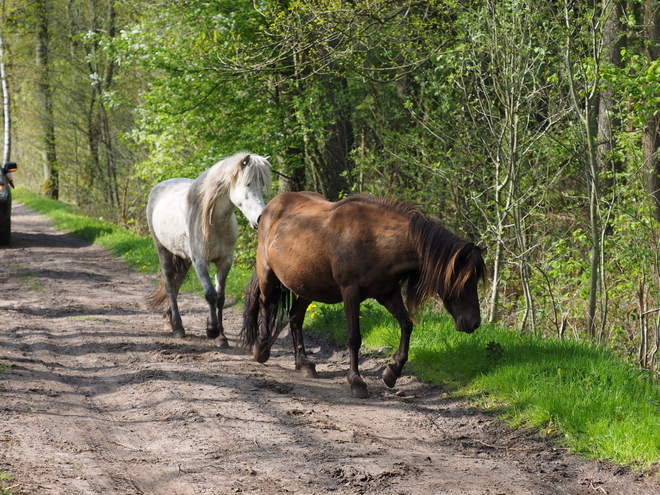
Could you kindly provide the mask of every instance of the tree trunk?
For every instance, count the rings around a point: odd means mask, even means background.
[[[621,126],[621,120],[616,114],[616,102],[611,86],[606,86],[600,93],[598,115],[597,140],[598,144],[597,153],[598,166],[603,178],[601,182],[601,194],[605,197],[610,197],[614,191],[616,176],[623,171],[623,165],[621,161],[615,154],[617,143],[617,131]],[[621,50],[627,44],[621,19],[624,13],[621,3],[604,0],[604,6],[606,18],[602,31],[604,50],[603,58],[604,62],[618,68],[622,66]]]
[[[49,21],[48,2],[44,0],[38,0],[37,4],[36,61],[38,76],[38,91],[41,102],[44,145],[44,182],[42,187],[44,194],[53,199],[59,199],[59,178],[56,148],[52,89],[50,83],[49,50],[48,44],[49,40]]]
[[[352,162],[350,155],[354,145],[354,135],[352,123],[350,105],[348,101],[348,84],[346,79],[342,77],[329,76],[323,83],[326,101],[321,103],[332,108],[331,123],[327,124],[324,129],[325,139],[320,143],[315,139],[306,139],[307,156],[319,188],[322,194],[331,201],[335,201],[348,192],[350,182],[344,173],[352,168]]]
[[[601,260],[603,255],[601,240],[602,227],[600,219],[600,201],[598,155],[595,131],[597,127],[597,118],[594,99],[600,82],[598,78],[600,67],[593,67],[594,81],[588,81],[588,77],[583,76],[581,82],[574,74],[575,67],[573,63],[573,40],[571,36],[571,20],[569,2],[565,1],[565,18],[567,30],[565,53],[566,75],[573,109],[581,124],[581,129],[587,150],[586,154],[583,158],[585,180],[587,188],[587,199],[589,211],[589,223],[592,248],[590,264],[589,291],[587,314],[587,334],[592,341],[596,339],[596,316],[598,301],[598,294],[601,271]],[[585,84],[578,87],[580,83]]]
[[[488,323],[497,323],[499,319],[499,288],[501,276],[501,266],[503,262],[502,247],[502,242],[498,239],[496,243],[495,254],[493,257],[493,266],[492,270],[490,294],[488,306]]]
[[[646,117],[642,137],[642,151],[646,174],[647,189],[653,200],[653,215],[660,222],[660,116],[656,114],[651,114]],[[646,48],[649,61],[653,62],[660,58],[660,17],[658,13],[659,6],[652,0],[646,0],[643,5],[644,17],[644,24],[646,28]]]
[[[3,106],[4,134],[4,144],[3,163],[11,161],[11,120],[10,95],[7,75],[6,70],[6,55],[4,38],[4,34],[0,32],[0,80],[2,88]]]

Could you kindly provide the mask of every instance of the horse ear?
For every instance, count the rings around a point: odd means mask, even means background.
[[[243,159],[241,162],[241,166],[244,167],[248,165],[250,161],[251,157],[248,153]]]
[[[471,242],[467,242],[460,250],[458,254],[458,258],[467,258],[472,254],[473,250],[477,249],[478,250],[480,248]]]
[[[469,257],[475,250],[477,254],[483,256],[487,251],[487,246],[481,246],[471,242],[469,242],[460,250],[459,255],[461,257]]]

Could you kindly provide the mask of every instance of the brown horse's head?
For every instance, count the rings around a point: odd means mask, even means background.
[[[446,309],[454,319],[455,327],[459,332],[472,333],[481,325],[481,314],[479,306],[479,298],[478,289],[479,281],[485,278],[485,266],[482,255],[484,249],[471,243],[467,243],[454,256],[453,266],[448,270],[447,277],[438,292]]]
[[[444,306],[454,319],[456,330],[467,333],[471,333],[479,327],[481,322],[478,292],[478,283],[485,278],[485,265],[482,255],[485,250],[471,243],[467,243],[455,254],[449,267],[444,281],[438,289],[438,294],[442,298]]]
[[[420,264],[419,279],[408,287],[407,303],[409,308],[414,311],[420,304],[436,295],[442,299],[445,307],[454,319],[456,330],[471,333],[478,328],[481,322],[478,289],[478,282],[485,279],[486,269],[482,254],[485,250],[470,242],[465,242],[436,222],[417,214],[411,217],[410,233],[419,256]]]

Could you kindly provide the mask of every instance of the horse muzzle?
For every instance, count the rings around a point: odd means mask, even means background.
[[[467,321],[463,318],[460,318],[455,321],[455,330],[468,334],[472,333],[480,326],[481,322],[480,318],[476,320],[471,322]]]

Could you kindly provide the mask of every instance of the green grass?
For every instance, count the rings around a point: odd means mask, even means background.
[[[20,279],[27,285],[29,285],[29,288],[34,291],[39,291],[43,289],[43,285],[41,281],[31,271],[21,264],[10,265],[9,268],[13,273],[14,271],[16,277]]]
[[[482,325],[472,336],[455,331],[452,318],[442,312],[426,310],[418,319],[411,341],[409,368],[422,380],[445,385],[454,395],[461,396],[508,421],[512,427],[533,427],[541,434],[584,456],[644,468],[660,461],[660,386],[646,373],[618,360],[605,350],[582,342],[520,335],[516,332],[490,325]],[[392,353],[399,343],[399,328],[394,319],[375,302],[367,301],[360,312],[364,347]],[[345,342],[345,321],[342,305],[315,304],[308,312],[306,326]]]
[[[13,493],[10,488],[4,488],[4,485],[8,484],[6,482],[10,482],[15,478],[5,471],[1,471],[3,472],[0,472],[0,495],[12,495]]]
[[[516,332],[485,324],[471,335],[455,332],[452,320],[445,312],[427,310],[418,319],[412,338],[408,367],[422,380],[443,384],[454,393],[505,419],[514,427],[533,427],[542,434],[585,456],[643,468],[660,461],[660,386],[650,376],[616,359],[606,350],[577,341],[521,336]],[[54,219],[57,229],[80,235],[105,247],[138,270],[156,274],[160,268],[150,239],[137,236],[102,220],[82,216],[66,206],[17,189],[15,199]],[[361,321],[364,348],[389,354],[395,350],[399,341],[399,328],[393,318],[376,302],[368,301],[362,305]],[[315,303],[307,310],[306,327],[330,336],[340,342],[346,341],[345,320],[342,306]],[[231,271],[227,293],[239,299],[250,276],[247,271],[235,268]],[[200,290],[200,285],[193,276],[188,284],[189,288]]]

